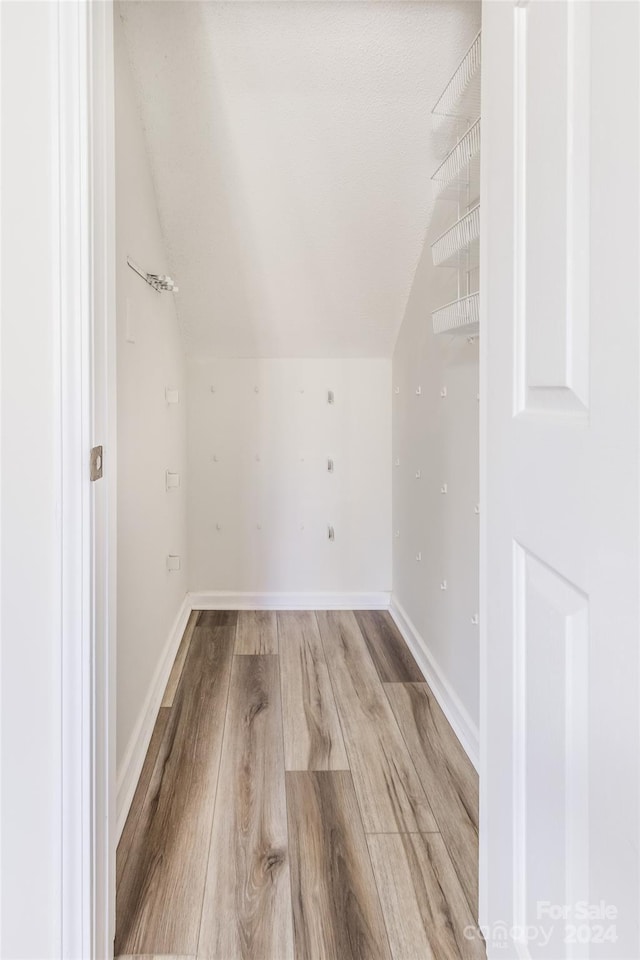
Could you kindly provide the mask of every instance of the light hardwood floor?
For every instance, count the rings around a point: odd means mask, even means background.
[[[248,612],[212,611],[192,614],[178,653],[117,854],[117,908],[116,957],[243,960],[482,960],[485,948],[474,924],[477,917],[477,777],[393,622],[386,612]]]

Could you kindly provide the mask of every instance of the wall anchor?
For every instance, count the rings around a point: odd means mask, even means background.
[[[179,488],[180,484],[180,474],[170,471],[166,471],[166,489],[170,490]]]

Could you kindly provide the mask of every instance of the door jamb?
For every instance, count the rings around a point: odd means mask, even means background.
[[[57,192],[59,207],[59,264],[61,499],[61,624],[62,632],[61,695],[62,779],[61,851],[62,860],[61,949],[63,958],[112,959],[115,927],[115,773],[116,458],[115,301],[115,159],[112,0],[79,0],[71,5],[59,0],[57,7],[57,77],[58,143]],[[89,474],[89,451],[93,444],[104,444],[105,456],[103,479],[92,483]]]

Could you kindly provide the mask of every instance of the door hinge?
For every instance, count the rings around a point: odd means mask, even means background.
[[[103,449],[102,445],[92,447],[90,454],[90,480],[95,481],[101,479],[103,475]]]

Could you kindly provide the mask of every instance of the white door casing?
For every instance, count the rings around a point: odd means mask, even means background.
[[[1,176],[0,457],[0,956],[10,958],[108,960],[113,954],[114,910],[114,739],[113,664],[115,524],[114,308],[113,88],[112,7],[110,0],[0,4],[1,118]],[[103,480],[90,483],[89,448],[102,443],[106,452]]]
[[[59,212],[61,449],[62,660],[61,665],[62,751],[62,852],[61,956],[111,960],[115,930],[115,569],[116,546],[115,239],[115,192],[113,40],[113,8],[111,0],[56,2],[57,24],[56,38],[57,92],[52,106],[57,110],[59,163],[53,189]],[[99,444],[103,449],[102,479],[90,482],[89,449]]]
[[[490,957],[633,958],[640,956],[639,812],[640,716],[639,650],[640,434],[639,160],[640,108],[639,83],[640,7],[618,2],[532,2],[483,3],[481,314],[481,720],[480,917]]]
[[[89,71],[88,146],[90,169],[90,189],[92,272],[90,280],[92,346],[91,353],[91,409],[92,445],[102,444],[104,448],[103,479],[93,485],[92,541],[92,645],[94,668],[91,684],[93,704],[92,776],[93,792],[92,866],[91,957],[112,959],[115,939],[116,815],[116,633],[117,475],[116,317],[115,108],[113,18],[113,0],[81,0],[86,10]]]

